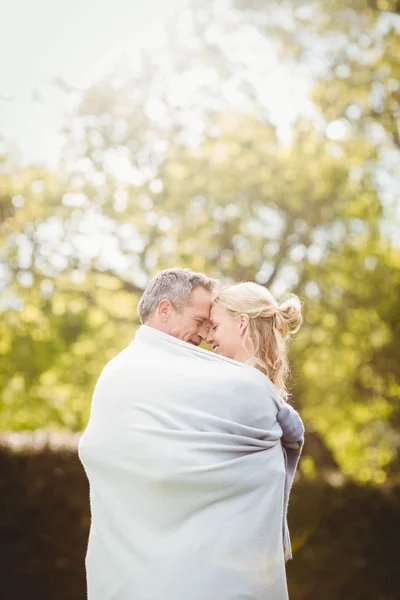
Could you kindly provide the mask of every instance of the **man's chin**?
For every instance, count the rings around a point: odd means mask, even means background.
[[[197,347],[201,344],[201,341],[198,341],[190,340],[187,342]]]

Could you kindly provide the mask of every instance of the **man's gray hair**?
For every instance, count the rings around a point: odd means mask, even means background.
[[[167,299],[169,300],[177,312],[182,312],[185,306],[190,303],[192,292],[196,287],[201,286],[212,294],[216,289],[217,285],[217,281],[208,277],[204,273],[195,272],[190,269],[171,268],[161,272],[149,282],[138,304],[138,312],[141,323],[145,323],[152,315],[162,300]]]

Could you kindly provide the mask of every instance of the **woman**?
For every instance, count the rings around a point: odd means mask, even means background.
[[[291,294],[279,305],[270,292],[263,286],[250,282],[244,282],[220,290],[214,301],[210,316],[210,326],[207,341],[217,353],[240,362],[246,362],[252,365],[268,376],[279,392],[283,399],[287,400],[288,394],[286,384],[289,368],[286,347],[286,343],[289,337],[297,332],[302,324],[301,303],[297,296]]]
[[[283,400],[277,413],[277,420],[282,430],[282,447],[285,458],[287,473],[284,494],[284,548],[286,560],[292,557],[286,516],[291,485],[304,441],[304,426],[297,412],[285,402],[289,395],[286,385],[289,369],[286,344],[290,336],[298,331],[302,323],[301,304],[299,298],[293,294],[288,295],[280,305],[266,288],[253,282],[244,282],[220,290],[214,300],[210,316],[210,322],[207,343],[211,345],[215,353],[237,361],[251,365],[266,375],[276,388]]]

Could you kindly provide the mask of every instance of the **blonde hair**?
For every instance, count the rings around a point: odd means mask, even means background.
[[[226,309],[232,316],[237,317],[241,314],[246,314],[249,318],[249,324],[243,339],[243,345],[250,353],[251,357],[247,362],[267,375],[277,388],[284,399],[288,398],[289,394],[286,387],[286,383],[289,373],[286,343],[289,337],[297,332],[302,324],[301,303],[296,295],[290,294],[279,304],[268,290],[263,286],[250,282],[244,282],[221,289],[214,299],[214,304]]]

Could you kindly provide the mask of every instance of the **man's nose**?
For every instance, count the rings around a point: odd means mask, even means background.
[[[199,336],[205,341],[207,339],[208,333],[208,328],[207,324],[204,324],[199,327],[198,332]]]

